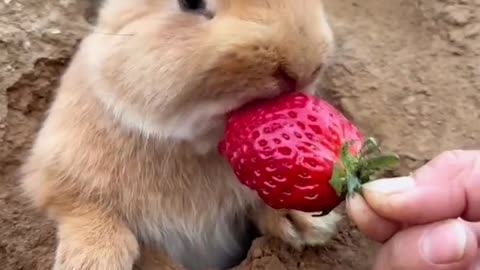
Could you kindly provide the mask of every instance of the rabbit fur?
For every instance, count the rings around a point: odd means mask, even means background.
[[[312,91],[334,50],[334,39],[321,0],[207,0],[204,7],[209,13],[185,10],[176,0],[107,0],[101,8],[98,21],[94,29],[83,41],[64,74],[54,100],[22,170],[22,188],[35,206],[45,211],[57,223],[58,239],[54,270],[131,270],[145,250],[162,252],[188,270],[207,269],[226,269],[239,263],[244,257],[253,236],[252,224],[260,233],[281,239],[295,248],[326,243],[335,232],[340,216],[334,212],[322,218],[291,210],[274,210],[265,205],[252,191],[239,184],[226,163],[216,151],[216,145],[222,137],[226,113],[258,98],[273,97],[280,94],[287,78],[294,81],[298,91]],[[146,269],[165,269],[160,265]]]

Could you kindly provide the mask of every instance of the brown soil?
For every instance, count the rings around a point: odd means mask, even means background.
[[[401,154],[403,161],[401,168],[391,173],[395,175],[407,173],[421,165],[443,150],[457,148],[480,148],[480,47],[480,0],[391,0],[387,1],[367,0],[327,0],[327,5],[339,42],[338,57],[323,87],[327,97],[350,116],[367,132],[381,139],[386,147]],[[0,263],[3,270],[39,270],[50,269],[55,242],[55,232],[50,222],[29,207],[17,188],[16,171],[38,128],[58,79],[80,39],[89,27],[87,20],[94,6],[91,1],[69,0],[64,1],[4,0],[0,2]],[[338,237],[327,247],[295,252],[275,240],[262,238],[255,242],[247,259],[238,269],[270,269],[274,270],[315,269],[368,269],[375,254],[376,245],[368,241],[350,224],[344,224]]]

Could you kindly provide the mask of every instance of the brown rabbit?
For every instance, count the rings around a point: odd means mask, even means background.
[[[321,217],[295,211],[277,211],[268,207],[251,191],[239,184],[229,167],[216,151],[216,146],[222,135],[226,113],[256,98],[277,96],[282,91],[308,91],[317,80],[333,51],[333,38],[320,0],[108,0],[102,7],[97,27],[83,42],[63,78],[55,99],[22,172],[23,188],[38,208],[45,209],[58,225],[58,244],[54,270],[130,270],[146,248],[167,254],[187,269],[229,268],[243,258],[252,236],[249,223],[253,223],[261,233],[277,237],[297,248],[325,243],[334,232],[340,216],[334,213]]]

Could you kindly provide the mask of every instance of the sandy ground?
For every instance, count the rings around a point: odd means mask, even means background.
[[[457,148],[480,148],[480,0],[391,0],[387,1],[367,0],[327,0],[326,4],[338,39],[338,53],[335,65],[330,70],[321,92],[359,124],[364,131],[381,139],[385,147],[402,155],[402,166],[391,175],[407,174],[443,150]],[[16,171],[40,123],[58,79],[78,41],[89,27],[86,19],[93,9],[89,1],[70,1],[2,0],[0,4],[0,265],[3,270],[44,270],[50,268],[55,244],[55,232],[50,222],[29,207],[24,198],[20,196],[16,182]],[[306,270],[321,269],[369,270],[377,246],[368,241],[347,222],[330,246],[297,252],[272,239],[262,238],[255,242],[247,259],[238,269]]]

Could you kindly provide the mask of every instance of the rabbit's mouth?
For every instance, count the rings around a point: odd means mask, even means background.
[[[278,80],[279,92],[282,93],[289,93],[298,90],[298,81],[294,77],[290,75],[283,69],[279,69],[274,73],[274,78]]]

